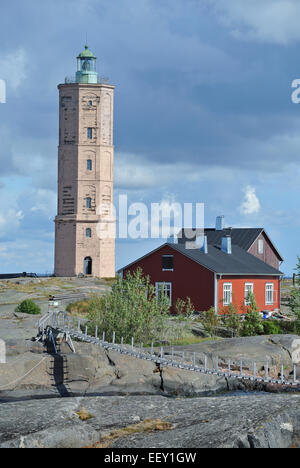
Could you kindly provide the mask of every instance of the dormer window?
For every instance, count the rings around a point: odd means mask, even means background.
[[[163,255],[162,258],[162,270],[165,271],[173,271],[174,269],[174,256],[172,255]]]

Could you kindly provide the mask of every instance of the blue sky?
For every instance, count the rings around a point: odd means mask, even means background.
[[[89,46],[98,58],[98,72],[115,84],[115,195],[127,193],[131,202],[204,202],[206,226],[213,226],[217,215],[224,214],[228,226],[264,227],[285,259],[282,269],[287,275],[292,273],[300,250],[299,241],[300,217],[300,106],[291,102],[291,82],[300,77],[299,28],[300,4],[298,0],[193,0],[91,0],[61,1],[12,0],[1,5],[1,29],[0,79],[7,81],[7,103],[0,106],[0,272],[27,271],[49,272],[53,271],[54,219],[56,212],[57,149],[58,139],[58,97],[57,84],[76,71],[76,56],[83,49],[87,32]],[[161,243],[161,239],[131,241],[117,241],[117,268]]]

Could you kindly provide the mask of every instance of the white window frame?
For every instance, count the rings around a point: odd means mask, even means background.
[[[264,252],[264,241],[263,239],[259,239],[258,242],[258,254],[263,254]]]
[[[165,289],[169,290],[169,303],[171,307],[172,303],[172,283],[170,282],[157,282],[155,283],[156,289],[156,296],[157,302],[159,299],[159,290],[161,286],[164,286]]]
[[[225,305],[226,306],[231,304],[232,302],[232,283],[223,283],[223,305]],[[230,296],[230,300],[229,303],[226,299],[228,292]],[[230,287],[230,289],[229,290],[225,290],[225,287]]]
[[[246,283],[245,284],[245,291],[244,289],[245,295],[245,299],[244,301],[245,305],[249,305],[250,303],[251,302],[247,301],[247,297],[249,290],[247,290],[247,287],[251,286],[251,293],[254,293],[254,283],[248,282]]]
[[[274,303],[274,283],[266,283],[265,286],[265,305],[273,305]],[[270,300],[268,300],[268,294],[271,293],[272,297],[272,299]],[[271,289],[269,289],[267,288],[271,286]]]
[[[162,271],[174,271],[174,255],[164,255],[161,257],[165,258],[166,257],[173,258],[173,268],[171,269],[166,269],[162,268]]]

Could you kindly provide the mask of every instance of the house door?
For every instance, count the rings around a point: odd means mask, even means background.
[[[84,274],[87,275],[91,275],[92,273],[92,261],[91,257],[86,257],[84,260]]]

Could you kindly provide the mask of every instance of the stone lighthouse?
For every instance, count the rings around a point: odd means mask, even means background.
[[[59,84],[59,138],[58,161],[58,213],[55,219],[55,275],[62,277],[83,274],[98,277],[115,277],[115,220],[110,209],[113,201],[113,169],[114,155],[113,136],[114,86],[100,82],[96,69],[96,58],[87,45],[77,58],[77,72],[75,78],[66,78],[65,84]]]

